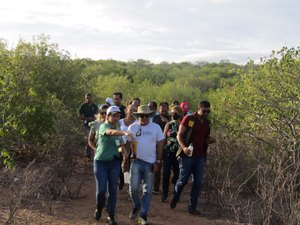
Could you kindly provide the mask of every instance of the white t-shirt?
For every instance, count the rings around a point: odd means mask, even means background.
[[[138,122],[129,126],[128,131],[135,133],[135,138],[132,140],[137,142],[137,154],[136,156],[137,158],[150,163],[154,163],[156,160],[156,146],[158,141],[162,141],[165,138],[163,133],[159,125],[152,122],[145,126],[140,126]]]
[[[125,131],[129,130],[128,129],[128,126],[125,124],[124,119],[125,118],[119,120],[119,124],[120,130]],[[126,136],[122,136],[124,143],[126,143],[127,139],[126,140]],[[132,124],[136,123],[137,121],[136,119]]]

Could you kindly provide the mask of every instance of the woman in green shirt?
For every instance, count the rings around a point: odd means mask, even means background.
[[[127,131],[123,131],[117,130],[117,125],[119,121],[120,117],[120,111],[119,107],[115,106],[110,106],[107,110],[106,122],[100,125],[98,133],[97,148],[94,142],[94,136],[90,134],[89,144],[95,152],[94,161],[94,171],[96,182],[96,199],[97,207],[95,213],[95,219],[99,220],[101,217],[102,210],[105,204],[105,196],[108,186],[108,193],[109,193],[107,210],[109,215],[107,218],[107,222],[112,225],[116,225],[115,216],[114,218],[115,212],[117,193],[117,186],[120,170],[120,159],[121,161],[120,155],[118,151],[122,144],[122,140],[121,136],[125,135],[132,139],[132,133]]]

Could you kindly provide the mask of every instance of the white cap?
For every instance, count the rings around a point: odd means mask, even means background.
[[[110,114],[116,113],[120,113],[120,110],[118,106],[110,106],[107,110],[107,115]]]
[[[109,98],[106,98],[105,102],[109,104],[111,106],[115,105],[113,101],[113,99],[108,97]]]

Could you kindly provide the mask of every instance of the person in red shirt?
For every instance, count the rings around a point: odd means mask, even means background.
[[[183,189],[187,183],[191,174],[193,175],[193,181],[192,188],[189,199],[188,212],[189,214],[200,215],[201,213],[197,209],[198,196],[200,191],[202,181],[204,172],[205,161],[208,144],[215,142],[215,139],[210,136],[210,125],[209,121],[207,117],[210,112],[210,103],[207,101],[201,101],[198,107],[198,111],[192,115],[185,116],[180,125],[177,137],[179,144],[183,150],[180,155],[179,160],[180,175],[175,187],[173,197],[170,203],[170,206],[173,210],[180,198],[181,193]],[[192,129],[191,135],[187,143],[184,139],[187,129]],[[190,155],[190,148],[189,147],[192,143],[193,149],[192,155]]]

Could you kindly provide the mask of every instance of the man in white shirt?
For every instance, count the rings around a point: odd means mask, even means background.
[[[133,204],[133,208],[129,216],[132,219],[136,219],[139,215],[138,224],[147,225],[147,215],[150,207],[152,196],[152,192],[154,180],[154,174],[160,167],[163,151],[164,140],[165,138],[161,128],[150,120],[153,113],[148,106],[143,105],[138,107],[138,111],[134,115],[138,118],[138,122],[129,126],[128,131],[129,131],[135,134],[133,140],[128,140],[125,147],[128,153],[132,144],[133,152],[135,158],[131,164],[130,171],[130,193]],[[143,186],[143,191],[142,202],[140,202],[139,195],[139,186],[142,182]],[[125,168],[128,163],[124,161],[122,166],[124,172],[129,168]],[[126,156],[123,160],[129,160]]]

